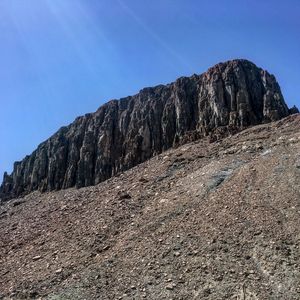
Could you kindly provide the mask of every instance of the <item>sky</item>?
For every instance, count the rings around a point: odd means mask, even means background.
[[[70,123],[78,116],[96,110],[102,104],[110,100],[134,94],[144,87],[168,83],[181,76],[203,73],[211,66],[219,62],[237,58],[246,58],[275,75],[281,87],[285,99],[289,106],[296,104],[300,107],[300,0],[217,0],[213,1],[189,0],[0,0],[0,177],[4,171],[12,172],[13,161],[20,160],[61,127]]]

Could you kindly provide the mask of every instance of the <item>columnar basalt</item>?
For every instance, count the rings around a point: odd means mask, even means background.
[[[210,134],[217,129],[230,132],[237,131],[249,126],[277,120],[289,115],[290,111],[286,105],[275,77],[246,60],[234,60],[216,65],[203,74],[180,78],[171,84],[142,89],[138,94],[117,100],[110,101],[102,106],[95,112],[78,118],[70,125],[62,128],[42,144],[30,155],[15,163],[11,176],[5,173],[3,182],[0,189],[0,196],[2,200],[19,196],[35,190],[46,191],[69,188],[74,186],[79,187],[97,184],[120,172],[128,169],[173,146],[185,142],[187,135],[192,133],[197,137]]]

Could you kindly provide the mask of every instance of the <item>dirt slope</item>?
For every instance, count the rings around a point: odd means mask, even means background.
[[[208,138],[164,153],[120,175],[95,186],[79,189],[71,189],[43,194],[35,192],[23,198],[11,200],[0,207],[0,299],[218,299],[300,299],[300,115],[294,115],[278,122],[254,127],[226,139],[210,144]]]

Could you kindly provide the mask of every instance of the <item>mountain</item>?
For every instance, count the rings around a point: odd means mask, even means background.
[[[160,300],[204,299],[208,300],[223,299],[251,300],[270,299],[298,300],[300,295],[300,115],[295,114],[278,121],[251,127],[234,135],[213,142],[209,136],[166,151],[131,169],[94,186],[41,193],[36,191],[21,198],[5,201],[0,207],[0,299],[95,300],[124,300],[141,299]]]
[[[74,186],[83,187],[97,184],[113,176],[131,168],[168,149],[202,137],[210,135],[212,140],[235,133],[250,126],[278,120],[289,115],[290,111],[285,103],[278,84],[274,76],[263,70],[246,60],[234,60],[218,64],[203,74],[180,78],[171,84],[142,89],[138,94],[117,100],[113,100],[103,105],[95,112],[78,118],[70,125],[62,128],[47,140],[38,146],[34,152],[19,162],[15,162],[12,175],[5,173],[3,182],[0,189],[0,198],[4,200],[24,195],[36,190],[44,192],[69,188]]]

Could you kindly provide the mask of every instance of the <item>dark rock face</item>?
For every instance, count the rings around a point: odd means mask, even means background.
[[[245,60],[234,60],[225,63],[221,63],[213,67],[203,74],[180,78],[171,84],[142,89],[138,94],[118,100],[113,100],[103,105],[94,113],[79,117],[70,125],[61,129],[37,148],[30,156],[26,156],[23,160],[14,164],[14,170],[10,176],[5,173],[3,182],[0,189],[0,199],[5,199],[15,197],[35,190],[46,191],[69,188],[74,186],[79,187],[97,184],[120,172],[130,168],[171,147],[191,139],[210,134],[218,130],[225,132],[237,131],[249,126],[277,120],[286,116],[290,113],[285,103],[278,84],[274,76]]]
[[[292,116],[292,114],[296,114],[299,113],[299,109],[294,105],[293,107],[289,109],[289,112]]]

